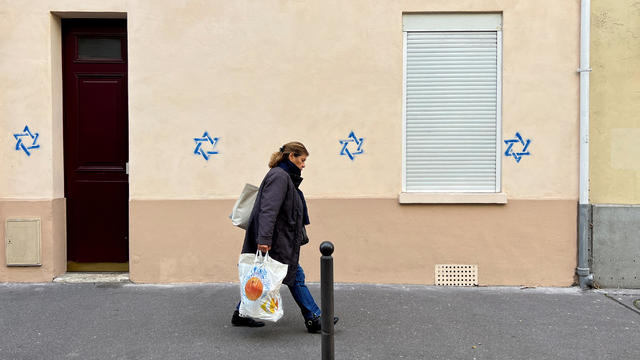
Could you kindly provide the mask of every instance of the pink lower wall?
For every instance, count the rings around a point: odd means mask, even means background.
[[[0,238],[2,242],[0,249],[0,282],[50,282],[55,277],[66,272],[66,212],[65,199],[22,201],[6,200],[0,201]],[[7,267],[5,249],[5,228],[6,220],[15,218],[41,218],[41,258],[42,266],[34,267]]]
[[[319,281],[319,244],[326,239],[335,243],[335,281],[341,282],[420,284],[434,284],[434,265],[456,263],[478,265],[479,285],[570,286],[573,282],[576,263],[576,202],[571,200],[511,200],[505,205],[401,205],[394,199],[340,199],[328,200],[310,199],[309,204],[312,224],[307,228],[312,242],[302,248],[301,262],[310,281]],[[130,204],[130,274],[132,281],[140,283],[204,282],[222,282],[237,281],[236,264],[245,231],[231,225],[228,215],[233,205],[233,200],[132,200]],[[39,201],[0,201],[0,235],[4,241],[4,224],[7,218],[38,217],[42,219],[42,267],[0,267],[0,282],[47,282],[66,271],[65,199]],[[4,262],[5,254],[4,245],[0,249],[0,258]]]
[[[573,282],[576,263],[576,202],[572,200],[513,200],[504,205],[401,205],[394,199],[338,199],[334,200],[308,200],[312,224],[307,228],[312,242],[302,248],[301,263],[305,269],[309,281],[319,281],[319,244],[326,239],[335,243],[335,281],[342,282],[421,284],[434,284],[434,265],[456,263],[478,265],[479,285],[571,286]],[[236,264],[245,231],[231,225],[228,215],[234,202],[229,200],[135,200],[130,202],[130,272],[132,281],[144,283],[195,282],[224,282],[237,280]]]

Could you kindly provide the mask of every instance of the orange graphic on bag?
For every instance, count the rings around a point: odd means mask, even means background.
[[[248,299],[253,301],[257,299],[262,295],[263,289],[263,285],[260,279],[256,277],[252,277],[246,282],[245,287],[245,292],[246,296]]]

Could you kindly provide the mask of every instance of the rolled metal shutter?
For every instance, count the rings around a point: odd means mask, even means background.
[[[469,192],[496,192],[498,91],[498,37],[496,31],[476,31],[472,32],[446,31],[442,32],[407,32],[406,48],[405,89],[406,102],[405,107],[405,181],[406,191]]]

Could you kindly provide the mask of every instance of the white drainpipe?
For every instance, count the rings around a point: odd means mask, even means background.
[[[580,59],[580,97],[580,160],[578,220],[578,265],[576,272],[579,277],[580,287],[584,289],[593,285],[593,275],[590,271],[589,264],[589,241],[591,233],[591,229],[592,209],[589,203],[589,76],[591,71],[590,62],[590,0],[581,0],[581,7]]]

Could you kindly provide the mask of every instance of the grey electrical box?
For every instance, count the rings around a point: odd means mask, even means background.
[[[40,219],[7,219],[5,229],[5,242],[6,266],[41,266],[41,223]]]

